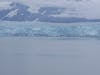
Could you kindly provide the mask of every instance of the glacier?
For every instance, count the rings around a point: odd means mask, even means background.
[[[64,23],[51,23],[35,22],[1,22],[0,27],[0,37],[6,37],[10,36],[21,37],[95,37],[97,38],[98,37],[99,39],[100,35],[100,25],[99,25],[100,23],[70,23],[72,24]]]

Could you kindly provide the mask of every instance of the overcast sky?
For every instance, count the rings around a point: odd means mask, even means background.
[[[0,0],[1,1],[15,1],[22,2],[30,6],[34,9],[36,9],[42,6],[58,6],[68,8],[77,8],[78,9],[80,13],[79,13],[81,16],[93,18],[100,18],[100,0]],[[66,12],[65,13],[66,15]]]

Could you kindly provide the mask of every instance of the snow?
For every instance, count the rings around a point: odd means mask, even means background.
[[[58,7],[65,8],[65,11],[60,14],[56,15],[58,14],[54,15],[51,16],[64,17],[71,17],[69,16],[74,17],[78,17],[76,16],[80,17],[89,18],[89,19],[94,18],[100,18],[100,14],[99,16],[100,10],[99,9],[100,5],[100,1],[98,0],[78,0],[80,1],[74,0],[45,0],[33,1],[35,0],[29,1],[25,0],[23,1],[19,1],[22,2],[22,3],[27,5],[31,8],[28,9],[29,12],[34,13],[38,13],[39,8],[42,7],[50,7],[50,6],[54,7]],[[10,9],[13,8],[9,5],[13,2],[9,2],[5,1],[6,2],[2,1],[4,2],[0,2],[0,10]],[[73,11],[74,8],[75,11]]]
[[[59,14],[52,15],[50,16],[59,17],[84,17],[84,16],[81,12],[80,14],[80,9],[77,9],[73,7],[74,8],[66,8],[63,12]]]
[[[62,7],[66,8],[65,12],[67,13],[64,13],[62,11],[61,15],[59,13],[60,16],[64,17],[63,16],[67,17],[68,15],[67,12],[67,11],[71,12],[76,13],[75,11],[70,11],[67,9],[73,8],[78,9],[77,13],[79,14],[77,15],[78,14],[75,15],[80,17],[95,18],[100,18],[100,12],[99,8],[100,6],[100,1],[98,0],[45,0],[33,1],[35,0],[29,1],[26,0],[22,2],[28,5],[32,8],[33,12],[38,10],[38,8],[47,6]],[[66,14],[67,14],[66,16],[65,14]],[[56,14],[55,16],[57,16]],[[70,14],[69,16],[71,16]],[[74,14],[73,16],[75,16]]]
[[[16,15],[17,15],[18,11],[18,9],[16,9],[12,11],[7,14],[6,17],[12,17]]]

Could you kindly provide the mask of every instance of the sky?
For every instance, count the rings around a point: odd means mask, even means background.
[[[66,12],[67,13],[68,12],[72,12],[70,9],[74,9],[78,10],[73,12],[74,13],[78,13],[78,15],[74,14],[77,16],[80,16],[90,18],[100,18],[100,9],[99,11],[100,7],[100,0],[0,0],[0,2],[3,1],[15,1],[16,3],[16,1],[20,2],[25,3],[25,4],[30,6],[32,10],[36,11],[37,10],[41,7],[44,6],[54,6],[63,7],[67,9],[64,13],[61,14],[61,16],[67,16]]]

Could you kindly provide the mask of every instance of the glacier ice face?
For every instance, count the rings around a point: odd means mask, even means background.
[[[15,23],[7,22],[2,22],[0,25],[0,35],[1,37],[12,36],[18,36],[33,37],[100,37],[100,27],[99,25],[100,23],[93,25],[90,24],[92,23],[84,23],[84,25],[81,25],[81,23],[75,23],[77,24],[73,23],[72,25],[64,24],[66,25],[60,24],[62,25],[58,25],[55,23],[56,24],[41,23],[28,23],[22,22],[24,23],[19,23],[13,22]]]

